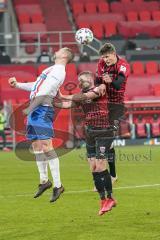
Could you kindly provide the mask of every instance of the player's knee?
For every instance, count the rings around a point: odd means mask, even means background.
[[[106,159],[100,159],[96,161],[96,171],[99,172],[100,172],[106,169]]]
[[[43,150],[43,149],[42,145],[40,141],[36,141],[32,143],[32,147],[34,151],[38,152],[42,152]]]
[[[91,172],[94,172],[96,170],[96,166],[95,157],[92,157],[88,158],[88,160]]]

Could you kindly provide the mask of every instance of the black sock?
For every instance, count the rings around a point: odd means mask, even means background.
[[[105,193],[104,182],[103,178],[105,177],[102,177],[101,172],[92,172],[93,177],[94,181],[94,183],[98,192],[102,201],[103,200],[105,199]]]
[[[107,169],[104,171],[100,173],[103,175],[104,181],[104,185],[107,192],[107,198],[112,198],[112,184],[111,177]]]
[[[113,148],[111,149],[109,149],[108,154],[108,162],[109,166],[110,174],[112,177],[116,177],[115,161],[115,149]]]

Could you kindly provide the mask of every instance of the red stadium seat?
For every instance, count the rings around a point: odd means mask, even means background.
[[[132,71],[134,75],[144,75],[144,64],[143,63],[139,61],[134,61],[136,62],[132,63]]]
[[[35,53],[36,49],[36,47],[34,41],[30,40],[27,40],[26,43],[25,49],[26,53],[31,54]]]
[[[117,24],[114,22],[109,22],[105,24],[104,23],[105,37],[107,38],[117,34]]]
[[[130,131],[130,125],[128,121],[120,121],[120,129],[119,133],[120,137],[125,138],[130,138],[131,134]]]
[[[98,8],[99,13],[108,13],[109,11],[109,4],[106,2],[99,2],[97,6]]]
[[[30,23],[31,19],[29,15],[27,14],[29,13],[20,13],[16,16],[18,17],[19,24],[26,24]]]
[[[152,137],[159,137],[160,135],[160,122],[159,121],[155,121],[151,123],[151,133]]]
[[[78,1],[77,3],[73,3],[72,8],[72,9],[74,16],[78,16],[79,14],[83,14],[84,12],[84,5],[81,1],[80,4]]]
[[[75,82],[73,83],[77,82],[77,72],[76,65],[73,63],[69,63],[71,64],[67,64],[66,69],[66,81],[71,82]]]
[[[91,25],[91,26],[94,36],[98,39],[102,39],[104,36],[104,31],[102,23],[98,22],[94,23]]]
[[[111,12],[118,13],[123,13],[124,11],[123,3],[119,2],[111,2],[110,6]]]
[[[155,96],[160,96],[160,84],[154,84],[153,87],[153,91]]]
[[[15,8],[17,13],[28,13],[30,15],[34,13],[42,13],[42,11],[40,5],[36,4],[30,5],[31,4],[27,4],[25,5],[19,5],[15,7],[17,8]]]
[[[135,11],[130,11],[126,13],[127,20],[130,21],[137,21],[138,19],[138,13]]]
[[[146,125],[144,123],[138,122],[136,125],[136,129],[137,137],[147,137]]]
[[[146,63],[146,73],[149,74],[153,75],[154,74],[158,74],[158,63],[153,61],[150,61]]]
[[[87,14],[93,14],[97,13],[96,3],[92,2],[89,2],[85,4],[85,9]]]
[[[149,21],[151,18],[151,13],[149,11],[145,10],[140,12],[139,11],[139,16],[141,21]]]
[[[90,28],[90,24],[88,22],[82,21],[83,22],[79,21],[77,24],[79,29],[82,28]]]
[[[41,64],[39,65],[38,66],[38,70],[37,68],[38,74],[37,72],[38,76],[42,73],[43,69],[44,70],[50,66],[47,64]]]
[[[44,18],[41,12],[39,13],[35,13],[31,15],[31,17],[32,23],[44,23]]]
[[[22,32],[24,33],[20,35],[21,39],[22,40],[26,41],[30,41],[37,40],[38,38],[38,34],[35,33],[40,32],[40,37],[41,39],[45,39],[47,38],[47,34],[45,32],[47,31],[46,26],[44,23],[38,23],[32,24],[32,23],[30,24],[21,24],[20,27],[21,32]],[[34,32],[32,33],[27,33],[28,32]],[[26,32],[26,35],[25,33]]]
[[[152,19],[155,21],[160,21],[160,10],[154,10],[156,11],[152,11]]]
[[[159,10],[159,1],[151,1],[143,3],[145,4],[144,9],[150,11],[154,11]]]

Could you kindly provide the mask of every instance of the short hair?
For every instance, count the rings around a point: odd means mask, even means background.
[[[69,63],[73,61],[74,57],[74,55],[73,51],[69,48],[67,47],[62,48],[67,52],[68,62]]]
[[[80,72],[78,76],[78,78],[79,82],[82,75],[89,76],[91,76],[94,80],[95,76],[94,73],[90,71],[82,71],[84,72]]]
[[[111,53],[115,52],[116,54],[116,50],[114,45],[110,43],[106,43],[100,48],[99,53],[101,55],[102,55],[106,53],[109,54],[107,53]]]

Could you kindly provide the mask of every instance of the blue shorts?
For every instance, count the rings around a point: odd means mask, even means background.
[[[26,136],[28,140],[42,140],[49,139],[54,137],[53,123],[54,111],[52,107],[46,106],[38,106],[34,111],[29,114],[27,119]]]

